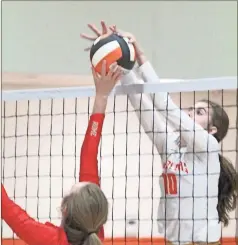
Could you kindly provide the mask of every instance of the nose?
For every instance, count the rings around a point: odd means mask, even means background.
[[[193,110],[189,110],[188,112],[188,116],[191,118],[193,118],[193,113],[194,115]]]

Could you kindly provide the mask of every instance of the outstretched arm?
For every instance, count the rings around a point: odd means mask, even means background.
[[[98,160],[97,162],[98,149],[100,141],[105,114],[107,104],[108,96],[111,91],[120,78],[121,72],[120,68],[116,66],[112,66],[110,71],[106,75],[106,64],[104,61],[102,68],[102,73],[100,77],[93,69],[93,74],[95,83],[96,91],[96,95],[93,110],[88,126],[84,140],[81,150],[80,167],[80,174],[79,181],[91,182],[96,184],[100,186],[100,183],[98,169]],[[98,235],[101,240],[105,239],[104,238],[104,231],[103,226],[99,231]]]
[[[168,148],[172,148],[171,144],[173,141],[168,142],[169,128],[167,123],[165,119],[157,112],[152,99],[149,95],[145,94],[141,95],[142,94],[129,94],[128,96],[131,103],[136,113],[137,117],[143,128],[145,132],[156,147],[159,153],[162,154],[168,152]],[[143,83],[143,80],[140,80],[132,70],[131,72],[123,77],[121,81],[122,85],[125,85]],[[156,74],[150,74],[152,79]],[[126,85],[125,87],[126,90]]]
[[[64,244],[67,240],[65,236],[64,231],[59,229],[58,227],[51,226],[38,222],[33,219],[19,206],[15,203],[9,198],[3,185],[1,183],[1,190],[2,218],[9,226],[16,235],[28,245],[41,245],[50,244],[55,245]]]
[[[135,108],[136,114],[142,125],[145,131],[151,140],[156,146],[159,152],[161,153],[165,151],[164,146],[166,145],[165,140],[166,142],[166,131],[167,127],[166,123],[159,119],[159,114],[154,111],[152,99],[148,96],[143,96],[143,98],[139,95],[129,95],[129,98],[132,105]],[[115,26],[108,27],[103,20],[101,23],[102,31],[92,24],[88,24],[88,27],[95,33],[95,37],[90,35],[82,33],[81,36],[84,39],[92,41],[96,40],[100,35],[107,34],[111,32],[116,32],[119,34]],[[138,83],[140,80],[136,76],[132,70],[130,73],[125,76],[121,79],[122,84],[129,84]],[[140,52],[136,52],[137,62],[145,62],[146,58],[140,50],[139,51]],[[89,50],[90,48],[84,49]],[[137,46],[136,51],[138,51]]]
[[[112,66],[110,71],[106,75],[106,63],[104,60],[102,68],[101,76],[94,71],[94,69],[92,70],[96,89],[96,95],[94,103],[93,112],[90,119],[84,140],[81,151],[80,166],[80,174],[79,181],[91,182],[95,183],[99,185],[98,164],[97,157],[98,153],[98,149],[104,120],[108,97],[111,91],[115,85],[118,81],[121,75],[121,69],[115,64]]]
[[[100,186],[100,183],[98,169],[98,162],[97,158],[99,145],[101,136],[102,129],[105,116],[105,111],[107,103],[107,99],[104,97],[96,97],[95,99],[93,113],[90,118],[84,141],[81,149],[80,166],[80,174],[79,181],[91,182],[96,184]],[[104,231],[103,226],[99,232],[98,236],[102,241],[104,238]]]
[[[151,98],[154,102],[155,106],[169,123],[175,130],[181,132],[181,137],[187,142],[187,147],[196,152],[217,151],[219,147],[217,142],[215,138],[199,125],[195,123],[193,119],[192,119],[174,103],[167,92],[157,92],[154,97],[151,94]],[[134,43],[135,51],[137,55],[137,60],[140,66],[140,70],[142,74],[142,77],[145,82],[157,83],[159,82],[159,78],[151,65],[147,60],[142,49],[132,34],[123,32],[118,30],[114,29],[120,35],[125,36],[129,38],[129,42]]]
[[[169,122],[174,128],[177,131],[181,131],[181,137],[187,142],[187,147],[193,151],[197,152],[201,152],[214,151],[218,150],[218,144],[215,138],[199,125],[195,123],[193,119],[191,118],[175,104],[167,92],[159,92],[155,94],[154,101],[156,107],[164,117],[166,117]],[[150,63],[147,61],[141,65],[140,69],[143,78],[146,82],[157,83],[159,82],[159,78],[151,75],[152,74],[156,74],[153,68]]]
[[[80,165],[80,176],[79,181],[91,182],[100,185],[99,180],[98,167],[98,163],[97,159],[98,151],[101,135],[104,120],[105,116],[105,111],[107,103],[107,98],[106,98],[102,96],[96,96],[94,104],[94,107],[92,115],[91,115],[87,130],[85,136],[81,150]]]

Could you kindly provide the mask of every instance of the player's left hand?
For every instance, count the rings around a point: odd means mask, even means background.
[[[91,35],[83,33],[80,34],[81,38],[85,39],[89,41],[95,41],[99,36],[106,35],[110,35],[112,32],[106,24],[105,21],[101,21],[101,30],[100,30],[93,24],[88,24],[89,29],[93,31],[95,35]],[[89,51],[91,47],[92,46],[88,47],[84,49],[85,51]]]
[[[116,25],[112,25],[114,26],[110,26],[109,28],[111,31],[119,36],[128,38],[128,42],[134,44],[137,42],[135,37],[132,33],[123,31],[123,30],[118,29]]]

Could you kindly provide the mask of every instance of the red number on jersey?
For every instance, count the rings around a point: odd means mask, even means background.
[[[163,173],[164,184],[165,192],[166,194],[175,195],[178,193],[177,186],[177,180],[176,175],[171,173],[165,174]]]

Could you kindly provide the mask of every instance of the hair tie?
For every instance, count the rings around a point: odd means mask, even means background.
[[[90,231],[89,233],[88,231],[88,236],[90,236],[90,235],[98,232],[94,231]]]

